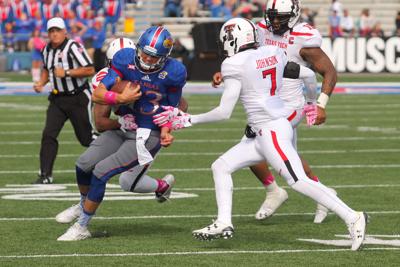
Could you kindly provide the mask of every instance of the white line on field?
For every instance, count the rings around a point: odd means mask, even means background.
[[[371,140],[375,141],[382,140],[400,140],[400,136],[393,136],[389,137],[385,136],[367,137],[356,137],[319,137],[299,138],[298,141],[301,142],[312,142],[316,141],[320,142],[327,141],[353,141],[351,142],[358,141],[362,141]],[[173,142],[176,143],[236,143],[240,141],[240,139],[178,139]],[[0,141],[0,145],[39,145],[41,141]],[[61,141],[60,144],[78,144],[78,141]]]
[[[153,219],[184,219],[207,218],[215,218],[216,214],[211,215],[156,215],[134,216],[112,216],[108,217],[96,216],[92,218],[95,220],[130,220]],[[3,221],[42,221],[55,220],[55,217],[39,217],[17,218],[6,218],[2,217],[4,218],[0,218],[0,222]],[[274,216],[280,216],[284,217],[291,216],[315,216],[315,212],[311,212],[307,213],[275,213]],[[395,215],[400,214],[400,210],[398,211],[365,211],[369,214],[376,214]],[[254,214],[233,214],[232,217],[240,218],[243,217],[254,217]],[[334,213],[329,213],[332,215]]]
[[[391,168],[400,168],[400,164],[356,164],[343,165],[312,165],[309,167],[316,169],[343,169],[364,168],[368,169]],[[150,171],[157,172],[196,172],[211,171],[211,168],[177,168],[173,169],[169,168],[155,168]],[[25,174],[36,173],[37,175],[38,170],[0,170],[0,174]],[[54,170],[53,173],[75,173],[75,170]]]
[[[230,254],[228,255],[237,254],[280,254],[303,253],[311,253],[330,252],[328,253],[337,252],[348,252],[355,253],[348,249],[311,249],[307,250],[303,249],[298,249],[296,250],[260,250],[256,251],[250,250],[236,250],[214,251],[183,251],[159,252],[117,253],[91,254],[87,253],[83,254],[74,253],[76,254],[47,254],[19,255],[0,255],[0,258],[22,259],[31,258],[52,258],[75,257],[137,257],[172,256],[202,255],[217,255]],[[375,247],[377,248],[363,248],[364,251],[396,251],[400,250],[400,248]]]
[[[299,151],[300,154],[337,154],[366,153],[393,153],[400,152],[400,149],[356,149],[354,150],[309,150]],[[158,155],[158,157],[167,156],[216,156],[221,155],[226,151],[216,152],[164,152],[164,151]],[[10,154],[3,154],[5,155],[0,154],[0,158],[37,158],[40,156],[37,154],[24,154],[20,155]],[[57,157],[62,158],[72,158],[80,156],[80,154],[58,154]]]

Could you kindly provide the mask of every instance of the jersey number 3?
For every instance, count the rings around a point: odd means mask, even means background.
[[[272,68],[270,69],[269,69],[262,71],[263,79],[266,79],[268,75],[269,77],[270,75],[271,83],[270,96],[274,96],[276,93],[276,68]]]

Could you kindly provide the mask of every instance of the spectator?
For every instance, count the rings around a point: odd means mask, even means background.
[[[211,17],[217,18],[220,17],[224,18],[226,20],[230,19],[232,16],[232,10],[227,7],[222,0],[212,0],[212,3],[210,7]]]
[[[20,18],[15,19],[15,31],[17,47],[17,51],[28,51],[28,42],[30,38],[30,36],[33,31],[35,27],[35,24],[33,19],[29,19],[26,14],[22,12],[19,17]]]
[[[342,17],[343,15],[343,8],[342,3],[339,2],[339,0],[332,0],[332,3],[330,7],[330,12],[336,11],[337,12],[337,16]]]
[[[5,51],[9,53],[13,53],[14,51],[15,37],[13,31],[13,24],[9,22],[4,24],[6,25],[4,26],[5,30],[4,34],[2,34],[2,41],[5,48]]]
[[[369,9],[365,8],[367,9],[363,9],[361,15],[359,22],[359,32],[360,36],[364,37],[368,37],[370,34],[374,25],[375,25],[374,18],[373,19],[371,15],[370,17]]]
[[[197,0],[184,0],[182,1],[183,15],[185,17],[196,17],[197,15],[197,10],[199,5],[199,1]]]
[[[32,19],[34,19],[36,18],[38,11],[40,14],[40,5],[38,1],[36,0],[28,0],[25,5],[26,9],[27,16]]]
[[[25,11],[25,5],[24,1],[20,0],[13,0],[12,2],[11,0],[11,5],[14,19],[21,19],[22,13],[26,12]]]
[[[381,27],[381,23],[378,21],[373,27],[370,34],[371,37],[378,37],[383,38],[385,37],[384,32]]]
[[[400,11],[398,11],[395,22],[396,28],[395,35],[400,36]]]
[[[253,12],[257,12],[258,10],[258,6],[257,6],[252,3],[246,1],[248,0],[240,0],[240,4],[239,5],[232,13],[233,17],[240,16],[251,20],[253,18],[252,16]]]
[[[46,46],[46,42],[45,41],[40,35],[41,33],[39,29],[35,29],[32,33],[32,36],[29,41],[28,44],[29,49],[32,51],[32,65],[31,70],[32,78],[33,82],[38,82],[40,79],[40,69],[43,61],[41,52],[44,47]]]
[[[1,2],[0,3],[0,15],[1,29],[1,33],[8,33],[7,29],[6,31],[6,26],[8,23],[12,23],[14,18],[13,19],[13,14],[11,6],[8,2],[4,1],[3,1]],[[12,25],[11,26],[12,28]]]
[[[181,0],[165,0],[164,9],[164,16],[167,17],[181,17],[182,13]]]
[[[338,15],[336,10],[332,11],[332,15],[329,16],[329,26],[330,26],[329,30],[329,34],[332,39],[342,36],[341,31],[341,19]]]
[[[104,9],[105,21],[104,25],[105,31],[107,31],[107,27],[110,23],[111,27],[111,31],[114,36],[116,33],[116,28],[118,20],[121,16],[122,4],[121,0],[105,0],[103,5]]]
[[[49,97],[49,105],[47,111],[46,123],[42,135],[40,155],[40,173],[39,178],[34,182],[37,184],[49,184],[53,182],[52,174],[54,163],[58,149],[58,143],[57,138],[66,121],[70,119],[76,135],[80,142],[84,146],[89,146],[92,140],[92,128],[89,117],[90,111],[90,97],[89,84],[86,78],[94,74],[94,69],[91,61],[83,47],[75,42],[67,38],[65,22],[60,17],[56,17],[49,20],[47,24],[48,37],[50,41],[43,50],[43,60],[44,66],[41,75],[40,81],[35,83],[33,89],[38,93],[42,92],[45,85],[50,81],[53,89]]]
[[[318,14],[318,12],[310,10],[309,8],[303,8],[301,14],[301,21],[310,25],[314,27],[315,27],[315,23],[314,20],[315,18]]]
[[[56,7],[55,3],[51,0],[43,0],[40,7],[40,10],[43,22],[46,26],[48,20],[54,17],[55,17]]]
[[[105,65],[106,61],[105,54],[102,50],[104,44],[106,39],[106,33],[103,26],[103,22],[101,18],[94,20],[94,22],[93,27],[89,29],[89,36],[91,36],[92,44],[93,50],[94,48],[94,53],[93,57],[95,70],[97,72],[106,66]]]
[[[87,27],[82,23],[78,21],[72,21],[69,27],[70,29],[70,38],[76,42],[84,46],[84,43],[83,36],[87,30]]]
[[[348,10],[344,8],[343,12],[343,16],[341,19],[341,24],[342,32],[345,37],[354,37],[354,32],[355,32],[353,19],[351,15],[350,17]]]

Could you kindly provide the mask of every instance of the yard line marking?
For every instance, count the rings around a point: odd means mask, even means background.
[[[299,154],[340,154],[347,153],[345,154],[354,153],[391,153],[400,152],[400,149],[359,149],[357,150],[309,150],[299,151]],[[211,156],[220,155],[226,152],[224,150],[219,152],[164,152],[160,153],[157,157],[168,156]],[[40,156],[37,154],[25,154],[21,155],[9,154],[3,154],[5,155],[0,154],[0,158],[37,158]],[[57,157],[64,158],[72,158],[80,156],[80,154],[58,154]]]
[[[319,137],[301,138],[297,139],[301,142],[312,142],[316,141],[320,142],[325,141],[359,141],[372,140],[376,141],[381,140],[400,140],[400,136],[389,136],[391,137],[383,136],[378,136],[374,137]],[[241,139],[193,139],[195,140],[189,139],[178,139],[173,142],[176,143],[238,143]],[[0,141],[0,145],[39,145],[41,141]],[[61,141],[60,144],[78,144],[78,141]]]
[[[400,168],[400,164],[378,164],[372,165],[358,164],[350,165],[310,165],[311,168],[320,169],[334,169],[341,168],[345,169],[352,168],[373,168],[371,169],[380,168]],[[169,168],[161,168],[157,169],[155,168],[150,171],[157,172],[196,172],[211,171],[211,168],[177,168],[173,169]],[[26,174],[37,173],[37,170],[0,170],[0,174]],[[54,170],[53,173],[75,173],[75,170]],[[246,170],[247,169],[242,169],[238,171]]]
[[[148,252],[126,253],[112,253],[94,254],[86,253],[78,254],[80,253],[70,254],[44,254],[22,255],[0,255],[0,258],[18,259],[37,258],[51,258],[74,257],[139,257],[148,256],[152,257],[155,256],[168,256],[172,255],[176,256],[197,255],[212,255],[235,254],[279,254],[302,253],[307,253],[330,252],[328,253],[337,252],[346,252],[355,253],[347,248],[341,249],[308,249],[280,250],[236,250],[214,251],[186,251],[164,252]],[[382,247],[376,247],[374,248],[363,248],[363,250],[368,251],[383,251],[387,250],[392,251],[396,251],[400,250],[400,248]]]
[[[91,219],[98,220],[131,220],[138,219],[136,220],[145,219],[186,219],[209,218],[215,218],[217,214],[209,215],[202,215],[199,214],[195,215],[155,215],[133,216],[111,216],[109,217],[95,216]],[[40,217],[18,218],[9,218],[1,217],[0,222],[3,221],[42,221],[55,220],[55,217]],[[284,217],[291,216],[315,216],[315,212],[307,212],[303,213],[274,213],[274,216],[280,216]],[[396,215],[400,214],[400,210],[396,211],[364,211],[369,214],[392,215]],[[242,218],[249,217],[254,217],[254,214],[233,214],[232,217],[239,218],[244,217]],[[330,212],[329,215],[334,215],[334,213]]]

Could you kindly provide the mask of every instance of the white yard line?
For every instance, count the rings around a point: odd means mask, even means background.
[[[340,168],[343,169],[362,168],[369,169],[392,168],[400,168],[400,164],[350,164],[346,165],[342,164],[336,165],[312,165],[309,167],[316,169],[336,169]],[[158,169],[154,168],[150,171],[157,172],[196,172],[211,171],[211,168],[172,168],[174,169],[168,168],[162,168]],[[37,175],[38,170],[0,170],[0,174],[27,174],[36,173]],[[68,170],[54,170],[53,173],[75,173],[75,170],[70,169]]]
[[[181,251],[159,252],[148,252],[126,253],[99,253],[95,254],[85,253],[81,254],[77,253],[73,254],[44,254],[22,255],[0,255],[0,258],[5,259],[18,259],[41,258],[56,258],[79,257],[143,257],[166,256],[177,256],[200,255],[229,255],[256,254],[280,254],[315,253],[326,253],[345,252],[356,253],[344,248],[342,249],[307,249],[283,250],[235,250],[213,251]],[[363,248],[363,251],[399,251],[400,248],[382,247],[377,247],[373,248]]]
[[[400,152],[400,149],[356,149],[354,150],[309,150],[299,151],[300,154],[341,154],[362,153],[395,153]],[[169,156],[217,156],[222,154],[226,151],[216,152],[163,152],[156,157]],[[3,154],[5,155],[0,154],[0,158],[37,158],[40,156],[37,154],[24,154],[20,155],[10,154]],[[72,158],[80,156],[80,154],[58,154],[57,157],[62,158]]]
[[[94,220],[130,220],[157,219],[155,220],[164,219],[185,219],[208,218],[215,218],[216,214],[209,215],[201,214],[196,214],[192,215],[156,215],[134,216],[111,216],[107,217],[97,216],[93,217]],[[16,218],[12,218],[0,217],[0,222],[5,221],[5,222],[10,221],[44,221],[55,220],[55,217],[34,217]],[[315,212],[307,212],[303,213],[275,213],[274,216],[280,216],[284,217],[291,216],[315,216]],[[369,214],[390,215],[396,215],[400,214],[400,210],[396,211],[365,211]],[[232,217],[240,218],[241,217],[254,217],[254,214],[233,214]],[[334,214],[330,213],[332,215]]]
[[[298,141],[301,142],[312,142],[316,141],[320,142],[339,141],[352,141],[350,142],[359,141],[363,141],[370,140],[377,141],[396,140],[400,140],[400,136],[389,136],[367,137],[357,137],[355,136],[351,137],[347,137],[319,137],[299,138]],[[176,143],[236,143],[240,141],[240,139],[178,139],[173,142]],[[0,145],[39,145],[41,141],[0,141]],[[77,144],[77,141],[61,141],[60,144]]]

